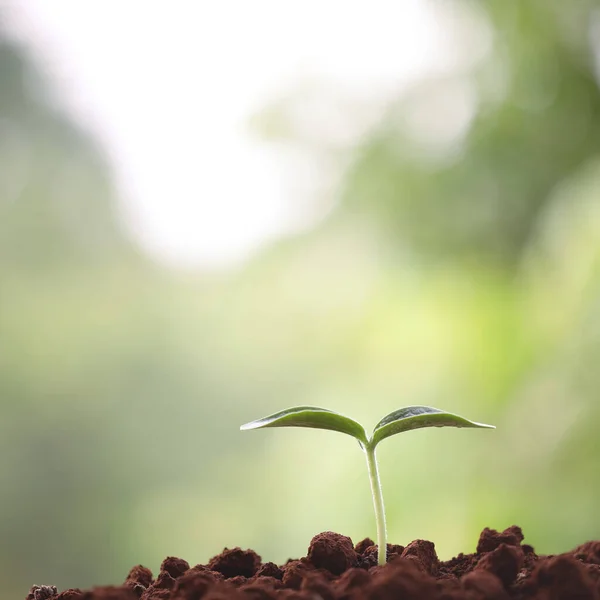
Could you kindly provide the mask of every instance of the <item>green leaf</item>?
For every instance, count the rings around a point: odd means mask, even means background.
[[[493,426],[475,422],[466,419],[458,415],[442,411],[433,407],[421,406],[410,406],[395,411],[387,415],[375,426],[371,440],[371,446],[374,447],[382,440],[393,435],[406,431],[419,428],[430,427],[460,427],[483,428],[496,428]]]
[[[240,427],[241,431],[269,427],[304,427],[337,431],[351,436],[359,440],[362,445],[367,444],[367,437],[363,426],[351,419],[338,413],[322,408],[307,406],[300,406],[286,409],[263,418],[245,424]]]

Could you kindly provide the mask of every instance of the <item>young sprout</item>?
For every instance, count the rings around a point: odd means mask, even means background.
[[[393,435],[414,429],[429,427],[446,427],[495,428],[495,426],[474,422],[457,415],[426,406],[411,406],[399,409],[387,415],[376,425],[369,439],[362,425],[352,419],[330,410],[308,406],[300,406],[287,409],[245,424],[240,427],[242,431],[270,427],[304,427],[337,431],[351,436],[357,439],[366,456],[376,520],[378,548],[378,563],[383,566],[386,562],[386,522],[383,498],[376,457],[376,446],[384,439]]]

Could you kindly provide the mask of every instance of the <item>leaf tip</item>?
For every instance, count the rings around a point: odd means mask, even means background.
[[[488,424],[480,423],[476,423],[477,426],[481,428],[497,429],[496,428],[496,427],[497,426]]]

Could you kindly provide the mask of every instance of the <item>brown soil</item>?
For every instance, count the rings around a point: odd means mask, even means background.
[[[279,598],[290,600],[360,600],[364,599],[391,600],[506,600],[510,599],[561,600],[600,600],[600,541],[588,542],[570,552],[554,556],[537,556],[532,547],[522,543],[523,535],[519,527],[513,526],[501,533],[486,528],[480,535],[476,553],[458,556],[446,562],[439,561],[433,543],[422,540],[413,541],[407,547],[388,544],[388,565],[377,567],[377,549],[372,540],[366,539],[354,546],[350,538],[329,531],[313,537],[306,557],[278,566],[270,562],[264,563],[253,550],[226,549],[207,564],[191,567],[185,560],[172,557],[164,559],[157,578],[144,566],[133,566],[123,585],[100,587],[87,591],[72,589],[59,593],[54,586],[33,586],[26,600],[269,600]]]

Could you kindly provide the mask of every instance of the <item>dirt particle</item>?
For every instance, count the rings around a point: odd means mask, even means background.
[[[125,583],[138,584],[142,585],[145,589],[151,585],[153,579],[153,575],[151,570],[141,565],[137,565],[132,568],[129,572],[125,581]]]
[[[52,585],[33,585],[28,593],[27,600],[47,600],[54,597],[58,596],[58,591],[56,586]]]
[[[357,567],[368,570],[374,567],[378,564],[378,547],[375,545],[365,548],[362,554],[357,556]]]
[[[80,600],[138,600],[138,598],[134,591],[130,588],[125,586],[104,586],[94,588],[91,590],[83,593]]]
[[[480,554],[493,551],[494,550],[503,543],[510,546],[520,546],[520,545],[524,538],[521,528],[517,526],[511,526],[500,533],[494,529],[486,528],[481,533],[477,547],[477,553]]]
[[[232,586],[227,582],[218,582],[203,595],[201,596],[189,596],[183,600],[199,600],[200,598],[203,600],[247,600],[247,596]],[[178,597],[176,600],[180,600]]]
[[[295,561],[288,562],[283,570],[282,582],[284,587],[292,589],[299,590],[303,579],[305,578],[310,571],[314,571],[314,566],[302,561],[297,560]]]
[[[350,568],[342,574],[336,583],[338,588],[341,593],[347,592],[354,589],[359,589],[366,585],[370,581],[371,577],[366,570],[358,568]]]
[[[258,576],[249,581],[248,585],[257,585],[271,589],[279,589],[283,587],[282,581],[273,577],[267,576]]]
[[[161,564],[160,568],[161,572],[166,572],[174,579],[176,579],[185,573],[190,567],[188,562],[182,559],[175,557],[166,557]]]
[[[311,593],[313,597],[319,598],[319,600],[335,600],[334,590],[330,583],[322,574],[317,571],[308,573],[301,583],[301,589]]]
[[[159,573],[159,574],[156,580],[152,586],[156,589],[160,589],[169,590],[173,589],[175,584],[175,580],[167,571],[163,571]]]
[[[538,589],[539,598],[555,600],[598,600],[598,592],[594,588],[594,583],[584,565],[572,557],[559,555],[543,562],[533,573],[531,584]],[[539,594],[542,590],[548,593],[543,595]]]
[[[460,552],[460,554],[446,562],[440,564],[439,573],[443,575],[444,574],[450,575],[454,577],[460,578],[466,573],[472,570],[473,566],[476,562],[475,554],[470,554],[466,555]]]
[[[483,570],[478,570],[467,574],[461,581],[462,587],[468,594],[469,600],[508,600],[509,597],[502,583],[493,573]]]
[[[203,598],[207,591],[216,584],[216,579],[208,571],[202,572],[195,570],[192,570],[177,579],[172,594],[172,600],[195,600],[199,598]]]
[[[362,540],[355,545],[355,552],[360,555],[364,553],[367,548],[375,546],[375,542],[370,538],[367,537]]]
[[[276,579],[281,580],[283,576],[283,572],[275,563],[271,562],[267,562],[260,567],[256,573],[256,577],[271,577]]]
[[[415,540],[406,546],[400,556],[401,558],[415,561],[428,573],[431,575],[436,575],[439,567],[439,560],[436,553],[434,544],[432,542],[423,540]]]
[[[585,563],[591,564],[600,565],[600,541],[591,541],[583,544],[579,546],[573,551],[574,557],[580,560]]]
[[[70,588],[58,594],[53,600],[79,600],[83,597],[83,592],[78,588]]]
[[[388,561],[392,560],[396,556],[400,556],[406,548],[402,545],[392,544],[388,543],[386,549],[386,556]]]
[[[477,570],[485,570],[492,573],[500,579],[505,587],[510,586],[515,580],[523,563],[524,559],[523,551],[520,547],[510,546],[503,543],[494,550],[485,554],[476,566]]]
[[[313,537],[310,544],[307,557],[312,564],[318,568],[322,568],[327,570],[335,575],[339,575],[348,569],[356,565],[357,561],[357,556],[351,538],[332,532],[324,532]]]
[[[238,547],[231,549],[225,548],[221,554],[214,557],[210,560],[208,565],[210,569],[221,573],[224,577],[229,578],[239,575],[250,578],[256,573],[260,566],[261,562],[261,557],[252,550],[244,550]]]
[[[268,582],[258,582],[249,584],[240,588],[240,591],[244,593],[244,598],[251,600],[275,600],[279,597],[276,591]]]
[[[396,559],[393,563],[380,567],[375,568],[376,573],[371,582],[367,587],[365,597],[389,600],[400,598],[412,599],[416,600],[422,598],[437,598],[435,579],[424,572],[422,568],[416,565],[414,560]]]

